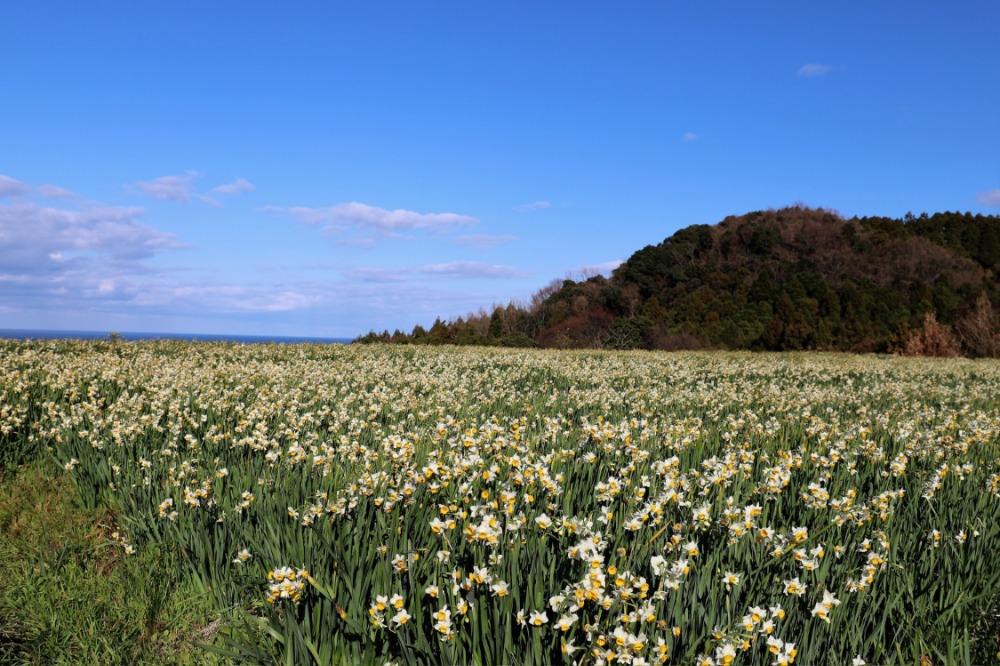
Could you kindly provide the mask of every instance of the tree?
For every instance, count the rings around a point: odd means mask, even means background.
[[[985,293],[981,293],[974,306],[955,325],[956,331],[966,353],[973,357],[983,357],[994,358],[1000,356],[1000,321]]]
[[[504,334],[504,314],[502,309],[498,306],[494,310],[491,316],[486,337],[495,340],[501,338]]]
[[[449,331],[447,326],[440,318],[436,318],[431,328],[428,333],[427,338],[428,343],[433,344],[443,344],[447,342],[449,338]]]
[[[995,355],[997,319],[994,309],[1000,300],[1000,217],[953,213],[909,215],[904,219],[872,217],[846,220],[834,211],[797,206],[728,217],[717,225],[696,225],[680,230],[658,244],[639,249],[607,278],[592,274],[556,280],[537,292],[528,303],[485,309],[450,322],[435,321],[429,332],[415,329],[411,336],[389,336],[401,343],[409,340],[437,344],[479,341],[494,346],[531,341],[540,346],[680,348],[699,347],[743,349],[834,349],[859,352],[901,351],[909,344],[922,353],[943,352],[956,345],[972,356]],[[931,323],[923,319],[928,312],[935,315]]]
[[[911,356],[954,357],[959,356],[959,343],[951,329],[946,325],[939,323],[933,313],[926,313],[924,320],[923,328],[911,334],[905,345],[904,354]]]

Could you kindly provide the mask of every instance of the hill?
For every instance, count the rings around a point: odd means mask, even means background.
[[[447,322],[437,320],[428,331],[418,326],[410,333],[371,333],[358,341],[510,345],[517,346],[668,349],[703,348],[771,350],[837,350],[861,352],[903,352],[946,355],[996,356],[1000,347],[1000,326],[996,314],[1000,300],[1000,217],[943,212],[900,219],[870,217],[846,219],[829,210],[793,207],[729,217],[715,225],[693,225],[636,252],[608,277],[556,281],[535,295],[530,304],[512,304]]]

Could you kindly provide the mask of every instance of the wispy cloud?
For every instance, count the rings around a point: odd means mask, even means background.
[[[17,196],[23,194],[27,191],[27,187],[20,182],[14,179],[4,175],[0,175],[0,197],[4,197]]]
[[[1000,189],[994,189],[986,191],[977,194],[976,200],[979,205],[993,207],[1000,207]]]
[[[419,268],[419,272],[426,275],[473,278],[511,278],[524,277],[529,274],[522,270],[508,266],[466,261],[453,262],[427,265]]]
[[[831,66],[818,63],[808,63],[803,65],[797,70],[797,74],[802,77],[814,77],[824,75],[830,72],[834,68]]]
[[[41,196],[45,198],[56,199],[73,199],[76,195],[69,190],[50,184],[44,184],[38,187],[38,191]]]
[[[509,242],[517,240],[516,236],[506,235],[465,235],[454,238],[454,242],[479,249],[487,249]]]
[[[198,177],[198,173],[194,171],[189,171],[182,175],[172,175],[162,176],[149,181],[138,181],[130,186],[131,190],[155,199],[182,202],[189,202],[193,194],[193,180]]]
[[[514,210],[518,212],[528,212],[547,209],[551,207],[551,203],[549,201],[542,200],[520,205],[514,207]]]
[[[383,231],[416,230],[435,230],[476,223],[477,219],[473,217],[454,213],[423,213],[402,209],[390,210],[357,202],[339,204],[326,208],[266,206],[263,210],[269,212],[290,214],[301,222],[311,225],[320,225],[324,230],[333,232],[352,227],[358,227]]]
[[[237,177],[234,181],[214,187],[211,191],[214,193],[228,195],[236,195],[256,189],[254,185],[242,177]]]
[[[697,133],[688,131],[690,132],[685,132],[682,136],[683,141],[692,142],[698,140],[699,136]]]
[[[165,284],[154,293],[143,297],[142,304],[150,306],[171,304],[175,306],[203,304],[222,312],[285,312],[313,307],[322,302],[324,298],[319,294],[289,288],[277,289],[255,285],[251,286],[221,283],[212,285],[196,284]]]
[[[367,282],[406,282],[421,277],[437,278],[435,277],[478,279],[522,278],[530,275],[526,271],[508,266],[466,261],[457,261],[412,267],[387,269],[363,267],[349,271],[346,277]]]

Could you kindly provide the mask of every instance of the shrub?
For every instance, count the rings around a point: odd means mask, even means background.
[[[903,353],[908,356],[955,357],[960,355],[960,346],[958,340],[950,327],[937,321],[936,316],[932,313],[926,313],[924,319],[924,324],[921,330],[913,332],[906,341]]]

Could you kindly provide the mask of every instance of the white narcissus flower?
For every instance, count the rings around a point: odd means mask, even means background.
[[[574,613],[568,615],[564,615],[560,617],[556,624],[557,627],[564,632],[569,630],[578,619],[578,615]]]

